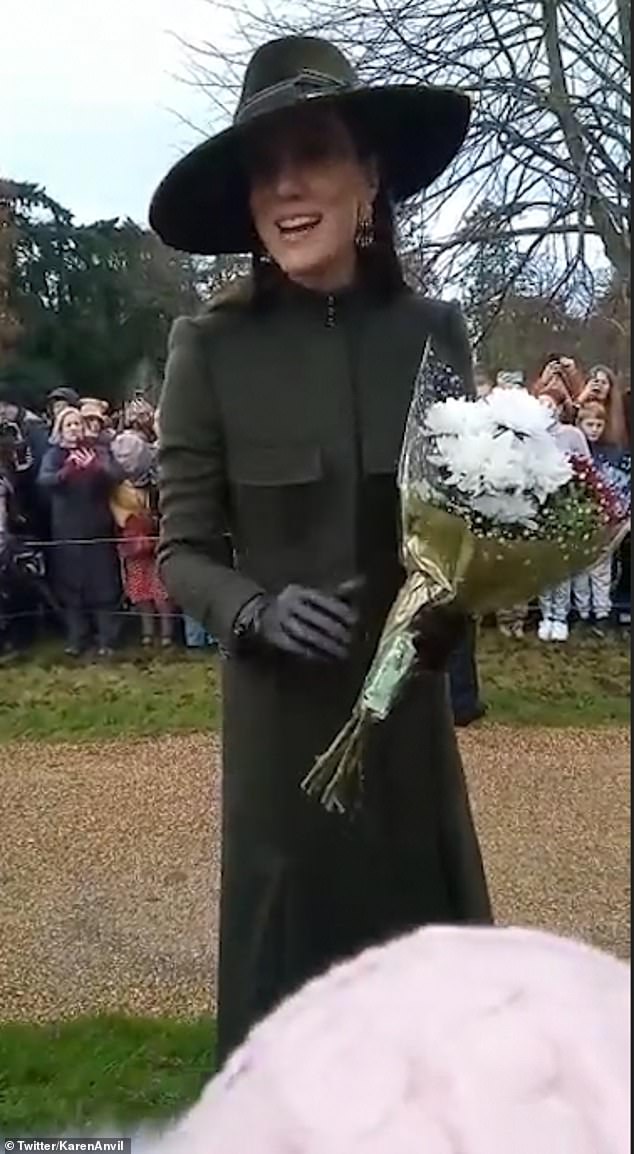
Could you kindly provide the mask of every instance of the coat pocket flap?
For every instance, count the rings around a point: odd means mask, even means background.
[[[267,486],[276,486],[304,484],[320,480],[323,475],[323,461],[320,446],[303,442],[281,444],[269,444],[261,442],[246,442],[231,447],[229,454],[229,473],[231,482],[238,485]]]

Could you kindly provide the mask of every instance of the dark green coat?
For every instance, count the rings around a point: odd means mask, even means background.
[[[239,608],[258,590],[276,591],[293,581],[327,590],[359,573],[367,576],[361,635],[352,659],[342,668],[313,668],[288,658],[229,659],[224,662],[224,804],[218,1030],[221,1060],[240,1041],[252,1023],[288,992],[339,958],[421,922],[489,921],[490,906],[442,675],[419,675],[392,716],[373,732],[365,763],[365,808],[355,822],[327,813],[299,790],[301,780],[350,714],[388,608],[402,579],[398,556],[396,468],[411,391],[425,337],[431,333],[438,351],[469,379],[472,363],[462,319],[456,307],[404,293],[388,305],[352,293],[333,302],[292,289],[264,313],[239,294],[197,320],[182,319],[174,325],[161,410],[162,573],[173,598],[230,648],[231,628]],[[233,568],[223,542],[229,532],[236,554]]]

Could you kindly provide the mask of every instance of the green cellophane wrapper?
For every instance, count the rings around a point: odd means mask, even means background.
[[[572,532],[556,539],[517,538],[512,540],[475,534],[464,518],[443,508],[444,494],[425,475],[425,456],[411,450],[420,448],[418,432],[426,404],[434,401],[424,396],[423,359],[417,382],[417,393],[406,432],[400,470],[402,558],[407,577],[389,612],[373,659],[349,721],[318,760],[302,784],[307,793],[318,797],[329,811],[343,812],[352,807],[360,796],[364,744],[370,727],[386,719],[414,672],[419,659],[417,647],[417,618],[425,610],[444,607],[471,615],[480,615],[532,600],[537,594],[588,568],[620,542],[629,530],[629,521],[608,525],[595,524],[577,540]]]
[[[572,575],[583,571],[616,546],[629,530],[629,520],[616,527],[604,526],[579,542],[544,540],[497,541],[475,535],[461,518],[411,496],[408,500],[406,547],[412,569],[426,571],[431,563],[431,574],[441,574],[448,599],[458,609],[474,615],[492,612],[531,600],[546,588],[553,587]]]

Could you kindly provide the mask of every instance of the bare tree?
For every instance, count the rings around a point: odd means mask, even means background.
[[[244,63],[254,46],[273,36],[296,32],[324,35],[340,45],[356,61],[362,78],[370,82],[424,82],[456,85],[472,93],[475,116],[467,141],[456,162],[409,211],[409,231],[424,221],[428,258],[437,276],[458,282],[471,257],[471,247],[508,225],[520,244],[525,264],[534,256],[556,253],[562,283],[577,282],[592,299],[596,266],[606,260],[624,284],[630,284],[630,0],[361,0],[355,6],[343,0],[307,0],[296,8],[269,0],[208,0],[212,9],[232,18],[230,41],[186,45],[191,81],[208,93],[215,122],[227,120],[233,108]],[[491,215],[473,211],[487,204]]]

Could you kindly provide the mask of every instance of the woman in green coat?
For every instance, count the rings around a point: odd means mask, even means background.
[[[456,633],[432,618],[417,676],[388,720],[375,730],[365,752],[363,804],[352,820],[331,814],[301,791],[300,782],[350,714],[391,602],[403,579],[398,553],[396,467],[416,370],[427,337],[471,389],[471,358],[462,317],[455,306],[418,297],[405,287],[395,252],[391,206],[427,186],[456,154],[468,126],[469,100],[450,89],[362,87],[344,56],[323,40],[292,37],[263,46],[250,62],[234,125],[181,160],[159,186],[150,211],[153,228],[173,248],[201,254],[252,253],[252,276],[214,301],[201,317],[176,321],[172,334],[161,411],[162,572],[170,594],[223,646],[223,829],[218,1041],[221,1062],[275,1003],[335,961],[420,923],[488,922],[490,905],[450,712],[444,666]]]

